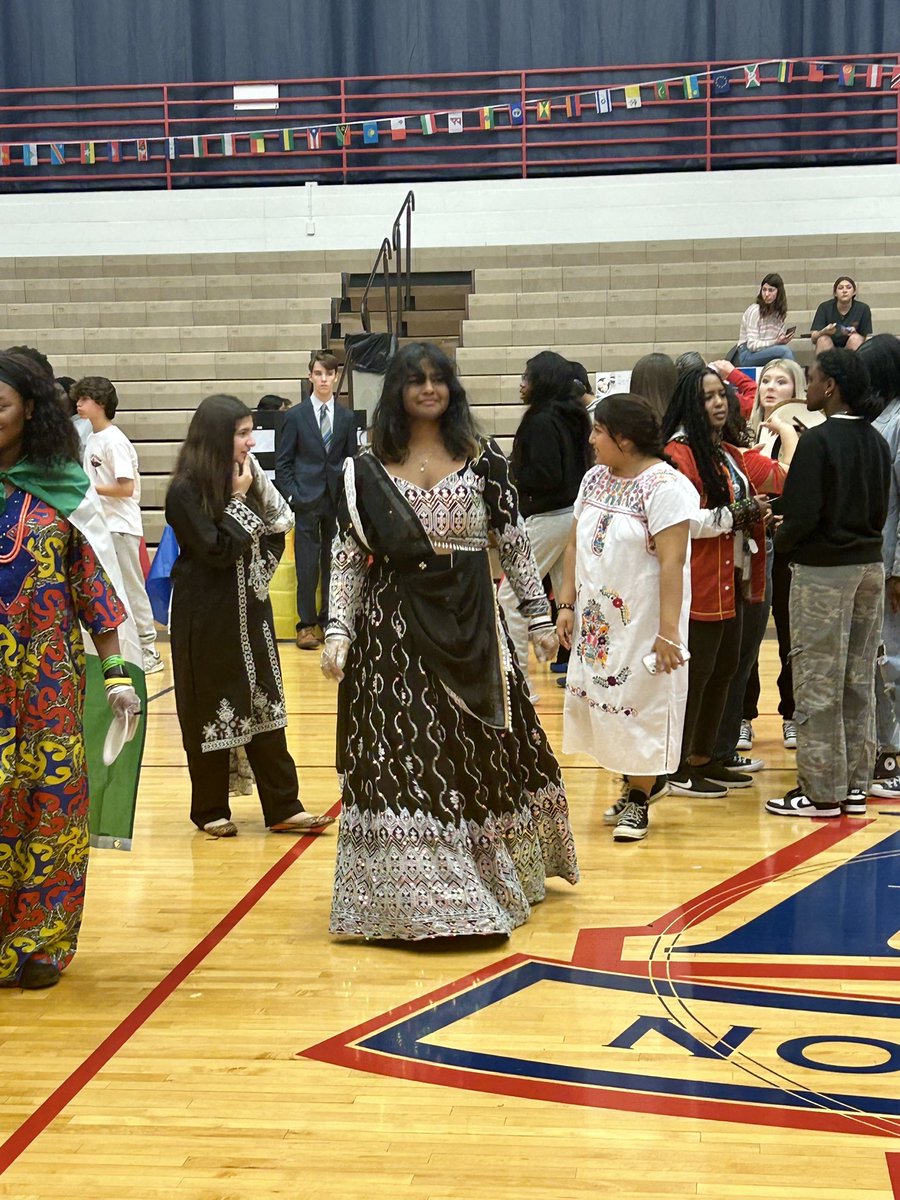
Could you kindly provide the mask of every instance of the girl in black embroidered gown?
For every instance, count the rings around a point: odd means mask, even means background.
[[[287,718],[268,586],[283,551],[284,534],[293,525],[292,511],[250,455],[253,444],[253,415],[235,396],[208,396],[195,412],[166,498],[166,517],[179,543],[179,557],[172,570],[173,587],[171,633],[176,706],[192,784],[191,820],[213,837],[230,837],[238,833],[229,808],[229,752],[243,746],[255,776],[266,825],[275,833],[302,833],[322,828],[334,819],[305,812],[298,798],[297,774],[284,737]]]
[[[535,649],[545,657],[555,652],[556,641],[547,602],[518,512],[505,458],[495,443],[476,438],[466,398],[449,361],[434,345],[408,345],[392,360],[374,417],[372,449],[345,463],[344,492],[335,542],[323,671],[340,680],[337,756],[344,783],[330,931],[374,938],[418,939],[446,935],[507,933],[529,918],[530,906],[544,897],[545,877],[557,875],[574,884],[579,876],[560,771],[531,705],[499,614],[487,550],[494,543],[530,624]]]

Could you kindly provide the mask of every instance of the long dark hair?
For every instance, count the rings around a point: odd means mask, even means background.
[[[404,463],[409,453],[410,423],[403,402],[404,387],[409,382],[421,383],[424,379],[423,363],[429,363],[449,389],[449,404],[440,419],[440,434],[446,450],[456,458],[473,457],[478,453],[479,435],[466,395],[450,359],[434,344],[421,342],[406,345],[390,360],[379,399],[373,412],[371,438],[373,454],[382,462]]]
[[[880,413],[881,405],[873,394],[869,373],[865,360],[860,358],[857,352],[852,352],[843,348],[833,348],[817,356],[815,363],[823,376],[832,379],[839,389],[842,402],[847,405],[852,413],[870,422]]]
[[[573,387],[573,364],[555,352],[547,350],[541,352],[527,361],[523,377],[528,381],[529,389],[524,401],[527,409],[518,428],[525,430],[534,415],[551,410],[570,429],[572,438],[578,445],[585,470],[594,464],[590,444],[591,421],[581,397],[575,395]],[[514,477],[521,462],[521,438],[514,439],[510,462]]]
[[[779,273],[769,273],[763,277],[756,300],[762,316],[767,316],[774,313],[784,320],[787,313],[787,302],[784,281]],[[762,288],[765,284],[776,288],[776,297],[771,305],[765,303],[762,296]]]
[[[604,397],[593,410],[593,424],[604,427],[613,439],[625,438],[631,441],[640,454],[659,458],[667,463],[671,461],[666,455],[659,421],[654,407],[644,396],[633,393],[616,393]]]
[[[679,379],[663,424],[663,441],[669,441],[677,430],[683,429],[688,444],[693,453],[706,498],[707,506],[713,508],[730,503],[731,498],[724,466],[724,456],[719,444],[713,438],[705,405],[703,381],[709,375],[722,379],[715,370],[706,367],[684,373]],[[730,441],[739,434],[730,427],[730,417],[723,432],[723,439]]]
[[[865,341],[856,352],[868,370],[873,398],[882,410],[895,399],[900,399],[900,340],[894,334],[882,333],[874,336]]]
[[[203,511],[214,520],[220,520],[234,490],[234,436],[238,421],[253,415],[250,409],[236,397],[224,394],[214,394],[202,400],[191,421],[186,438],[181,447],[171,481],[187,480],[198,490]],[[258,512],[263,509],[258,479],[254,477],[254,482],[246,498],[248,505]]]
[[[78,461],[80,445],[75,428],[58,395],[54,378],[41,369],[31,357],[4,351],[0,356],[0,370],[25,403],[31,401],[32,413],[23,425],[22,456],[46,470],[70,460]]]
[[[666,353],[654,352],[639,359],[632,370],[631,383],[632,394],[643,397],[647,400],[659,420],[663,418],[673,394],[678,374],[675,362]]]

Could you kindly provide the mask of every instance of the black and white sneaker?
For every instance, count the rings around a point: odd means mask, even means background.
[[[668,777],[669,789],[674,793],[702,798],[724,798],[727,794],[727,787],[706,777],[708,766],[696,767],[682,765],[677,772]]]
[[[631,789],[617,821],[613,834],[614,841],[634,841],[643,839],[647,834],[649,826],[648,812],[649,802],[646,796],[637,789]]]
[[[622,790],[620,798],[605,810],[603,819],[605,825],[615,825],[627,804],[630,788],[628,778],[623,776],[621,780]],[[648,803],[653,803],[668,793],[668,777],[664,775],[656,776],[650,792]]]
[[[875,797],[890,799],[896,799],[900,798],[900,776],[896,776],[898,777],[874,779],[868,790],[868,795]]]
[[[783,796],[772,799],[766,802],[765,807],[766,811],[775,815],[794,817],[823,818],[841,817],[843,808],[839,805],[817,805],[797,786],[789,791]]]
[[[735,747],[739,751],[749,751],[752,747],[754,737],[752,723],[748,720],[741,720],[739,737]]]
[[[850,790],[841,805],[842,815],[851,816],[866,816],[867,812],[867,800],[866,793],[861,789],[850,789]]]
[[[703,772],[707,779],[723,785],[729,789],[740,789],[752,786],[754,781],[751,775],[732,770],[721,761],[714,760],[698,769]]]
[[[782,724],[783,734],[783,745],[785,749],[797,750],[797,724],[792,718],[791,720],[783,720]]]
[[[764,760],[758,758],[750,757],[735,753],[728,757],[723,759],[721,765],[730,771],[750,773],[755,772],[764,767]]]

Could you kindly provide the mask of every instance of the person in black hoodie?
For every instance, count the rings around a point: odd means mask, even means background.
[[[549,574],[555,595],[562,583],[563,559],[573,520],[573,507],[582,478],[593,460],[589,442],[591,423],[582,399],[575,396],[574,379],[572,363],[549,349],[529,359],[522,377],[519,396],[526,409],[515,436],[511,457],[511,474],[518,491],[520,509],[541,577]],[[533,703],[539,698],[528,676],[528,622],[520,613],[512,586],[504,579],[499,590],[499,600]]]
[[[875,667],[882,623],[885,581],[882,559],[882,532],[887,514],[891,461],[886,441],[870,424],[877,411],[864,361],[847,349],[832,349],[819,356],[810,371],[806,401],[808,410],[825,412],[828,420],[804,433],[795,453],[782,498],[783,521],[775,536],[775,549],[788,554],[792,564],[790,618],[797,746],[798,786],[766,803],[766,810],[777,815],[804,817],[864,816],[875,755]]]

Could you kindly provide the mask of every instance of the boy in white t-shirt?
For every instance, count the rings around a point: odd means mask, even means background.
[[[107,525],[111,531],[125,591],[125,602],[136,624],[142,647],[144,674],[162,671],[164,664],[155,646],[157,635],[140,560],[140,545],[143,533],[139,501],[141,489],[137,455],[130,441],[112,422],[119,404],[115,386],[106,377],[85,377],[72,386],[70,395],[76,403],[78,416],[88,419],[92,429],[85,446],[83,467],[100,498]]]

